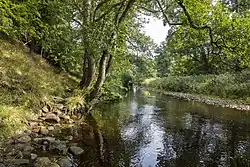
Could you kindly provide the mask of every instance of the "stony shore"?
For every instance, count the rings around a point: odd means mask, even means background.
[[[55,103],[52,105],[46,105],[36,114],[31,114],[27,120],[25,120],[27,123],[27,128],[24,132],[20,132],[19,135],[13,137],[4,142],[0,149],[0,167],[17,167],[22,166],[45,167],[73,167],[77,166],[77,160],[85,151],[79,146],[77,142],[74,142],[74,138],[79,138],[79,132],[76,132],[74,126],[81,126],[77,119],[68,115],[67,114],[65,106],[61,103]],[[70,133],[62,134],[63,129],[67,127]]]
[[[142,88],[144,89],[157,92],[160,93],[180,99],[191,101],[195,101],[205,103],[205,104],[217,106],[226,108],[230,108],[243,111],[250,111],[250,104],[244,103],[244,102],[227,99],[223,99],[212,97],[207,96],[203,95],[192,94],[176,92],[170,92],[156,89],[148,88]]]

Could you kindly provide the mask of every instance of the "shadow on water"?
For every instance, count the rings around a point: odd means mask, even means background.
[[[83,139],[79,141],[86,151],[81,158],[80,166],[97,167],[101,166],[114,167],[134,167],[154,167],[152,166],[161,167],[177,167],[181,166],[190,167],[212,167],[216,166],[225,167],[245,167],[250,166],[250,113],[217,107],[195,102],[190,102],[179,100],[157,93],[152,93],[150,97],[144,96],[142,93],[138,92],[117,104],[104,105],[101,111],[97,111],[86,117],[86,124],[82,127]]]

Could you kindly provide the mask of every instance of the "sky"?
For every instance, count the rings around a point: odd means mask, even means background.
[[[150,17],[149,18],[149,23],[144,25],[143,31],[153,39],[155,43],[159,45],[162,41],[164,41],[168,32],[169,28],[169,27],[167,24],[164,28],[162,20],[157,19]]]

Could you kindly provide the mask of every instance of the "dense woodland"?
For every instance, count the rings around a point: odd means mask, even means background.
[[[28,47],[31,56],[41,55],[45,59],[59,71],[64,71],[78,79],[78,90],[82,90],[82,96],[87,105],[91,103],[100,95],[119,97],[121,92],[127,90],[131,84],[141,84],[146,78],[167,77],[162,80],[157,79],[158,87],[154,82],[149,85],[153,87],[174,91],[190,92],[220,95],[222,93],[213,93],[218,84],[224,88],[226,84],[234,83],[233,88],[239,88],[240,92],[234,97],[239,98],[243,93],[245,99],[249,97],[249,75],[248,71],[250,64],[250,4],[248,0],[144,0],[21,0],[0,0],[0,27],[1,37],[7,40],[18,40]],[[162,20],[163,25],[169,25],[170,29],[165,41],[159,47],[141,29],[147,22],[146,16],[154,17]],[[208,79],[192,79],[189,83],[186,78],[177,77],[177,81],[169,78],[170,83],[163,85],[168,77],[185,76],[193,76],[197,78],[201,75],[209,75],[202,77]],[[202,84],[197,84],[198,92],[192,89],[194,80],[199,82],[202,80]],[[239,83],[235,85],[238,73],[243,74]],[[180,83],[179,90],[171,89],[171,84],[175,85]],[[234,91],[229,88],[230,97],[234,95]],[[224,73],[237,73],[232,75]],[[215,77],[220,73],[221,77]],[[228,97],[227,94],[221,97]]]

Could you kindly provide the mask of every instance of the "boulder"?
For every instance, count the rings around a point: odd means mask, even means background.
[[[72,146],[69,148],[69,152],[74,155],[76,156],[80,155],[85,151],[81,148],[76,146]]]
[[[59,140],[55,141],[50,144],[50,148],[49,149],[57,153],[57,154],[66,155],[68,150],[67,146],[65,141],[62,141]]]
[[[58,163],[60,166],[61,167],[73,167],[73,165],[70,160],[66,157],[64,158],[59,159]]]
[[[46,122],[55,123],[59,123],[60,122],[60,118],[54,114],[52,113],[48,113],[46,116],[45,120]]]
[[[34,167],[49,167],[51,164],[52,163],[48,157],[41,157],[37,158],[37,159],[34,164]]]
[[[40,132],[42,135],[47,135],[49,132],[49,130],[45,127],[41,127]]]
[[[17,139],[17,142],[22,143],[27,143],[31,141],[31,137],[27,135],[25,136],[23,136]]]

